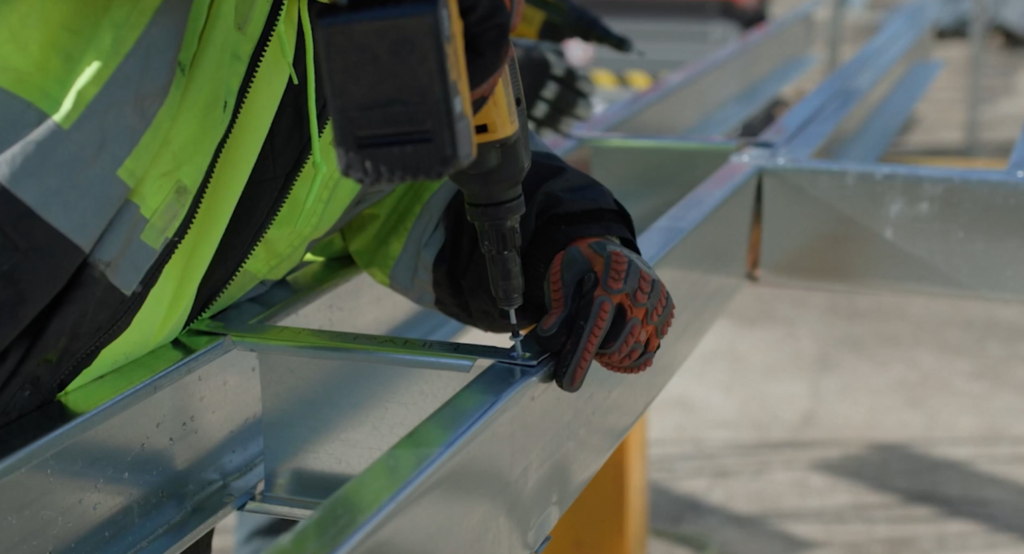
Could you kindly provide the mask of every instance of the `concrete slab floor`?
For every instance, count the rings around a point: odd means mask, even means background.
[[[712,552],[723,554],[824,553],[1024,552],[1024,342],[1024,305],[930,296],[842,293],[752,285],[742,292],[652,407],[649,416],[653,554]]]

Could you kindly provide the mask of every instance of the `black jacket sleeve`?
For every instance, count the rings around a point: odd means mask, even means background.
[[[523,184],[526,212],[521,221],[523,266],[526,288],[524,304],[516,313],[523,326],[535,324],[545,313],[544,283],[549,265],[556,255],[574,241],[582,238],[607,236],[618,238],[623,245],[637,251],[635,231],[630,215],[606,188],[587,175],[569,166],[554,154],[533,151],[532,164]],[[480,250],[475,227],[466,219],[463,196],[458,192],[448,206],[444,216],[445,240],[434,262],[434,276],[435,306],[442,312],[459,321],[488,331],[507,332],[509,327],[507,314],[498,309],[489,287],[486,264]]]

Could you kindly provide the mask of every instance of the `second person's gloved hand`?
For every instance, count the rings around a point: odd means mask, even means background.
[[[539,344],[548,351],[559,352],[554,375],[557,384],[564,390],[574,392],[580,388],[592,362],[596,361],[607,369],[619,373],[639,373],[652,365],[653,358],[670,327],[674,314],[674,304],[669,293],[651,267],[636,253],[609,239],[592,238],[576,241],[555,257],[549,270],[546,291],[548,313],[538,325],[536,331]]]
[[[536,131],[547,129],[566,135],[573,125],[590,117],[592,109],[589,97],[593,92],[593,86],[586,75],[569,66],[557,44],[517,39],[514,44],[530,121]]]

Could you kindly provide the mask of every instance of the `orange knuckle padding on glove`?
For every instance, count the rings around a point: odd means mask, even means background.
[[[654,356],[670,327],[674,313],[674,305],[670,295],[651,267],[637,254],[611,240],[603,239],[584,239],[575,242],[555,257],[549,270],[546,291],[549,311],[540,323],[537,330],[542,342],[554,347],[556,342],[561,349],[555,372],[556,381],[564,390],[578,390],[593,360],[612,372],[631,374],[640,373],[652,365]]]

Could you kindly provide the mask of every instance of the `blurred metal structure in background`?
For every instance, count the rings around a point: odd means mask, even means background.
[[[768,26],[753,30],[737,41],[695,63],[682,66],[664,76],[650,89],[610,108],[572,130],[575,138],[558,137],[549,143],[557,154],[571,157],[579,164],[586,165],[589,153],[584,147],[587,140],[605,136],[621,135],[670,138],[721,142],[732,140],[742,124],[770,104],[784,88],[803,74],[815,62],[811,52],[815,38],[815,13],[821,1],[812,1]]]
[[[774,149],[781,158],[802,159],[821,157],[847,161],[870,162],[878,160],[897,136],[910,116],[916,103],[922,96],[941,67],[939,63],[930,58],[931,38],[930,16],[931,5],[920,1],[899,6],[883,23],[879,30],[854,57],[844,64],[761,134],[755,142],[760,146]]]
[[[983,129],[980,122],[981,98],[981,85],[985,63],[985,51],[993,30],[998,31],[1009,45],[1020,45],[1024,39],[1024,3],[1017,0],[935,0],[935,26],[939,36],[966,36],[970,44],[970,74],[967,78],[969,87],[965,105],[966,115],[964,129],[965,149],[968,154],[977,154]]]
[[[971,48],[970,78],[967,105],[967,115],[965,133],[967,154],[976,154],[978,148],[980,119],[979,115],[981,102],[981,81],[985,43],[988,37],[989,27],[989,12],[987,0],[972,0],[970,25],[968,32]]]
[[[305,267],[266,293],[75,393],[0,436],[0,551],[13,554],[178,552],[236,508],[306,521],[279,541],[276,552],[335,553],[425,553],[532,552],[544,543],[551,529],[753,272],[762,280],[859,289],[894,289],[1020,299],[1024,294],[1024,219],[1016,216],[1024,200],[1024,142],[1005,171],[940,170],[877,163],[939,67],[929,58],[930,0],[919,0],[897,9],[865,47],[750,144],[734,140],[732,130],[808,66],[814,27],[811,6],[760,30],[698,64],[680,69],[653,88],[580,128],[578,138],[553,145],[606,183],[635,215],[642,250],[672,290],[681,315],[653,368],[638,378],[594,370],[581,392],[567,396],[550,383],[551,360],[533,349],[525,360],[512,359],[506,349],[458,342],[461,325],[386,295],[345,262],[325,262]],[[114,388],[124,392],[99,406],[93,399]],[[373,303],[382,315],[373,320],[361,304]]]
[[[744,32],[735,22],[719,19],[700,20],[682,19],[614,17],[606,18],[611,27],[627,36],[636,37],[636,47],[641,53],[622,53],[609,49],[599,49],[595,54],[594,65],[618,71],[641,67],[652,73],[675,70],[682,65],[696,61],[739,39]]]
[[[832,4],[831,8],[832,12],[828,42],[828,53],[827,68],[829,72],[833,71],[840,65],[842,53],[841,50],[843,42],[845,13],[847,5],[847,0],[832,0]]]
[[[595,51],[594,65],[617,72],[637,68],[641,68],[653,74],[674,70],[684,64],[697,61],[736,41],[751,27],[764,20],[768,0],[688,0],[676,1],[648,0],[579,0],[580,4],[597,14],[617,31],[631,37],[636,51],[628,54],[604,48]]]

